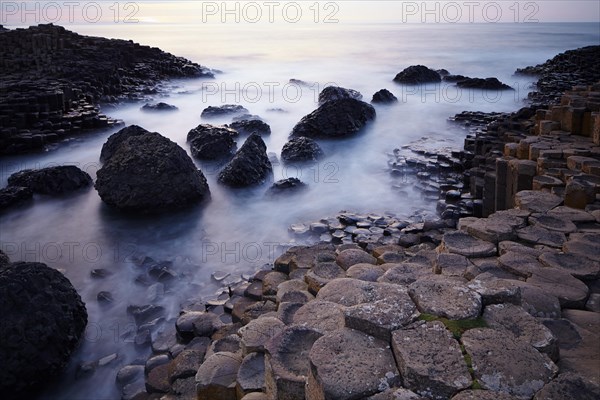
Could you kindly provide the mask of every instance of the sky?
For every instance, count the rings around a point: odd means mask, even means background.
[[[378,1],[356,0],[320,1],[313,0],[283,1],[261,1],[210,1],[192,0],[158,1],[142,0],[138,1],[100,0],[10,1],[0,0],[0,24],[8,26],[20,26],[51,22],[57,24],[105,23],[224,24],[289,24],[384,23],[532,23],[559,22],[600,22],[600,0],[545,0],[531,1],[509,0],[468,0],[412,1],[398,0]]]

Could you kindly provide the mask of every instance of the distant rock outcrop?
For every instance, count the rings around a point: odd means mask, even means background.
[[[441,77],[439,73],[425,66],[421,65],[417,65],[413,66],[410,66],[405,69],[396,75],[394,79],[395,82],[400,83],[406,84],[415,85],[426,83],[434,83],[441,82]]]
[[[164,52],[157,48],[137,44],[132,41],[83,36],[60,27],[49,24],[30,27],[26,29],[0,30],[0,59],[2,63],[0,74],[0,154],[11,154],[43,148],[47,144],[83,130],[110,127],[118,122],[100,113],[98,102],[117,102],[121,100],[142,100],[149,94],[155,94],[161,91],[159,83],[169,78],[202,77],[214,77],[212,71],[183,58]],[[39,72],[43,65],[43,73]]]

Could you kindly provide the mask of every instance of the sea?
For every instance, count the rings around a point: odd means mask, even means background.
[[[139,110],[145,102],[125,103],[101,111],[130,125],[136,124],[170,138],[190,153],[185,135],[200,123],[225,124],[231,119],[202,120],[200,113],[209,105],[240,104],[272,126],[272,135],[263,137],[269,151],[278,156],[294,125],[317,107],[318,93],[328,84],[359,90],[367,102],[375,92],[386,87],[400,100],[393,105],[375,106],[378,117],[357,135],[343,140],[320,141],[326,156],[317,163],[298,167],[275,164],[273,177],[262,185],[245,189],[229,189],[216,182],[222,164],[195,162],[208,179],[212,199],[199,210],[167,213],[150,217],[132,217],[108,209],[93,188],[60,198],[37,196],[31,205],[0,214],[0,247],[15,261],[41,261],[66,274],[86,304],[89,320],[82,342],[62,376],[40,395],[40,399],[119,399],[121,394],[114,381],[119,367],[144,361],[150,351],[133,345],[134,322],[126,310],[129,305],[161,304],[170,328],[182,308],[193,307],[224,292],[215,276],[234,282],[273,262],[288,246],[303,243],[287,231],[291,224],[308,223],[345,211],[435,218],[435,202],[409,187],[399,191],[388,165],[393,149],[417,142],[432,149],[445,148],[461,149],[467,130],[448,119],[461,111],[511,112],[525,106],[535,78],[513,75],[517,68],[539,64],[563,51],[600,43],[600,28],[598,23],[491,22],[433,23],[404,22],[401,17],[361,23],[360,18],[324,23],[325,16],[335,20],[334,10],[321,3],[319,21],[288,22],[249,23],[251,9],[237,22],[218,23],[215,2],[209,10],[212,21],[186,17],[184,21],[141,18],[135,23],[74,21],[65,28],[86,35],[124,39],[153,46],[219,71],[214,78],[166,81],[166,93],[149,97],[149,101],[163,101],[180,108],[175,113],[149,113]],[[38,153],[0,158],[0,184],[5,186],[8,176],[17,170],[67,164],[79,166],[95,179],[101,146],[119,128],[76,136]],[[425,85],[417,88],[393,83],[394,76],[408,66],[417,64],[473,77],[496,77],[516,90],[495,92],[459,90],[451,84]],[[136,263],[145,257],[170,262],[179,277],[164,288],[149,288],[136,282],[140,270]],[[264,194],[274,180],[297,177],[309,186],[306,191],[289,196],[271,198]],[[114,300],[110,306],[101,306],[96,297],[101,290],[110,292]],[[93,278],[90,271],[104,268],[112,274],[102,279]],[[290,83],[290,78],[305,82],[301,85]],[[125,3],[115,3],[126,13]],[[303,3],[305,13],[313,12]]]

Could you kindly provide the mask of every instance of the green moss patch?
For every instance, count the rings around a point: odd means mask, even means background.
[[[460,340],[464,332],[470,329],[479,328],[483,328],[487,327],[487,325],[483,318],[479,318],[467,320],[450,320],[446,318],[424,313],[425,314],[421,314],[419,319],[425,321],[429,322],[434,321],[438,321],[442,322],[445,326],[453,335],[455,339]]]

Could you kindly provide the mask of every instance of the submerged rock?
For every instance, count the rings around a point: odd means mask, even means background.
[[[20,204],[24,203],[29,200],[33,197],[33,193],[31,189],[24,187],[9,186],[0,190],[0,211],[10,207]]]
[[[398,83],[409,84],[414,85],[426,83],[434,83],[441,82],[441,77],[439,73],[425,66],[421,65],[416,65],[414,66],[410,66],[405,69],[399,73],[395,76],[394,81]]]
[[[459,80],[457,82],[457,86],[461,88],[468,88],[490,90],[515,90],[511,87],[503,83],[494,77],[486,78],[471,78],[465,77],[465,79]]]
[[[281,194],[298,192],[307,188],[307,185],[301,181],[297,178],[288,178],[286,179],[280,180],[274,183],[269,189],[267,193],[270,195],[277,195]]]
[[[220,182],[232,187],[244,187],[258,184],[265,181],[268,176],[272,171],[272,167],[266,152],[266,145],[260,136],[256,134],[252,134],[246,141],[234,157],[224,168],[219,174],[218,178]]]
[[[97,172],[96,188],[100,196],[105,203],[119,210],[140,213],[149,213],[177,209],[196,204],[209,197],[210,193],[206,179],[200,170],[195,167],[192,161],[185,151],[175,143],[157,133],[147,133],[142,136],[134,136],[128,137],[117,146],[116,151],[105,163],[103,167]]]
[[[2,365],[0,372],[0,389],[6,398],[31,398],[26,393],[49,382],[59,374],[67,364],[71,353],[77,346],[87,323],[87,313],[84,303],[67,278],[59,272],[40,263],[29,263],[19,262],[0,267],[0,311],[2,315],[2,322],[0,326],[0,358]]]
[[[50,195],[57,195],[77,190],[85,187],[89,187],[92,183],[92,178],[85,172],[75,166],[58,166],[56,167],[51,167],[35,170],[25,170],[12,174],[8,179],[8,185],[18,187],[26,187],[35,193]]]
[[[142,111],[155,112],[173,111],[177,111],[179,107],[162,102],[158,102],[160,103],[147,103],[143,106],[141,108]]]
[[[204,109],[201,114],[201,118],[212,118],[226,116],[234,115],[238,114],[249,113],[249,112],[244,106],[239,105],[225,104],[227,105],[215,106],[210,106]]]
[[[340,138],[349,136],[356,133],[364,127],[368,121],[373,120],[376,115],[375,109],[369,104],[353,98],[345,98],[341,99],[328,101],[323,104],[316,110],[302,118],[300,122],[292,129],[291,137],[329,138]]]

